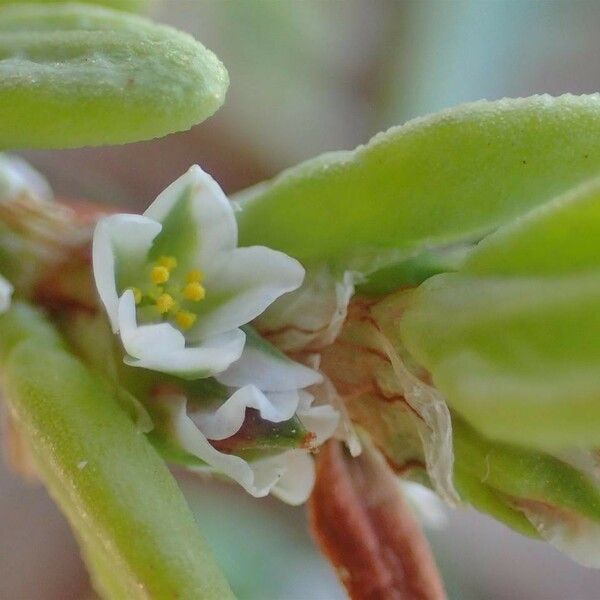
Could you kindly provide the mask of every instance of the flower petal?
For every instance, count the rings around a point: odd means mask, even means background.
[[[94,232],[93,243],[93,272],[100,298],[106,309],[114,333],[119,332],[119,294],[117,278],[126,279],[129,273],[135,274],[146,261],[146,257],[153,240],[161,230],[161,225],[150,219],[137,215],[119,214],[102,218],[97,224]]]
[[[319,446],[336,433],[340,419],[340,414],[332,405],[321,405],[313,406],[313,396],[306,392],[300,391],[300,401],[297,409],[296,414],[306,429],[315,435],[314,445]]]
[[[186,196],[186,191],[191,187],[191,208],[198,231],[199,248],[197,257],[200,269],[207,269],[219,253],[233,250],[237,245],[237,226],[231,204],[215,180],[197,165],[193,165],[187,172],[166,188],[146,210],[143,215],[159,222],[163,223],[179,201]]]
[[[257,317],[278,297],[299,287],[304,277],[304,270],[298,261],[282,253],[265,247],[257,246],[246,248],[238,248],[224,256],[216,263],[206,266],[206,288],[208,292],[198,324],[189,334],[189,339],[199,338],[209,335],[214,335],[245,324]],[[215,298],[224,298],[221,302],[210,302],[211,295]]]
[[[10,306],[12,294],[14,289],[11,283],[7,280],[4,277],[0,276],[0,314],[6,312]]]
[[[237,456],[220,452],[213,447],[187,414],[185,398],[180,396],[161,397],[155,401],[160,402],[171,420],[170,426],[171,434],[179,445],[187,452],[207,463],[208,467],[188,467],[191,472],[206,473],[208,469],[221,473],[234,480],[254,497],[264,497],[281,482],[282,486],[278,491],[280,498],[294,504],[303,502],[309,495],[315,475],[311,476],[312,466],[297,456],[298,450],[293,450],[265,459],[250,463]],[[296,482],[292,487],[292,481],[291,477]]]
[[[118,325],[124,347],[129,356],[124,359],[127,365],[164,372],[188,379],[207,377],[225,370],[229,365],[241,356],[246,334],[238,328],[217,336],[205,339],[200,347],[186,347],[183,333],[168,323],[137,326],[135,301],[131,290],[127,290],[119,300],[118,311]]]
[[[49,201],[53,199],[53,194],[49,185],[45,178],[25,161],[18,156],[2,154],[0,157],[0,200],[13,198],[20,194],[25,193],[33,197],[43,200]]]
[[[233,393],[231,397],[215,411],[198,411],[193,413],[192,418],[194,422],[206,437],[211,440],[222,440],[230,437],[238,431],[244,422],[247,407],[258,410],[262,419],[276,423],[286,421],[293,417],[297,409],[300,397],[297,391],[291,391],[279,393],[265,394],[259,389],[253,385],[247,385]]]
[[[324,378],[318,372],[290,359],[275,347],[263,339],[250,328],[246,328],[246,344],[240,359],[234,363],[225,371],[217,376],[218,381],[225,385],[232,387],[242,387],[246,385],[254,384],[264,392],[274,392],[301,389],[321,382]]]
[[[296,506],[304,503],[309,497],[314,485],[316,477],[314,461],[310,455],[305,451],[299,450],[291,450],[285,453],[286,463],[286,469],[281,477],[271,490],[272,495],[278,498],[285,503]],[[265,459],[265,462],[274,459]]]

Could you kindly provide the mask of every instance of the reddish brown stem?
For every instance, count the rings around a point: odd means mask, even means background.
[[[311,526],[316,540],[336,569],[352,600],[444,600],[445,592],[428,544],[402,496],[395,476],[375,450],[367,448],[360,457],[351,459],[338,441],[331,440],[320,451],[317,466],[317,481],[309,503]]]

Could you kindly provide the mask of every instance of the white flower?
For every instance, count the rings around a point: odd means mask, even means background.
[[[246,334],[239,328],[257,317],[278,297],[299,287],[305,272],[298,262],[284,254],[264,247],[237,248],[237,227],[232,206],[216,182],[196,165],[161,194],[142,216],[121,214],[105,217],[97,224],[93,244],[93,267],[97,287],[115,333],[119,332],[127,355],[126,362],[131,365],[173,374],[190,379],[210,376],[222,372],[241,356]]]
[[[323,378],[318,372],[293,361],[263,340],[252,330],[248,328],[246,345],[241,359],[216,378],[230,389],[231,396],[215,410],[188,407],[186,398],[182,395],[166,394],[155,399],[160,405],[160,414],[170,422],[168,428],[172,443],[207,464],[207,467],[190,467],[192,471],[212,471],[224,474],[237,482],[253,496],[260,497],[272,493],[289,504],[300,504],[306,500],[314,482],[314,467],[308,449],[291,449],[275,455],[249,462],[238,456],[218,451],[209,441],[225,440],[235,435],[243,425],[248,408],[255,409],[263,421],[282,423],[296,416],[311,435],[312,446],[317,446],[333,435],[337,427],[339,415],[331,406],[312,406],[313,396],[304,389],[321,383]]]
[[[263,419],[279,423],[294,417],[294,401],[292,393],[287,398],[262,395],[258,389],[248,386],[237,391],[212,415],[191,411],[188,415],[187,400],[183,395],[161,396],[154,401],[159,403],[163,419],[168,419],[168,429],[174,443],[183,450],[206,463],[206,467],[187,467],[192,471],[202,473],[209,471],[222,474],[234,480],[253,496],[262,497],[272,493],[289,504],[301,504],[307,499],[314,483],[314,465],[307,449],[291,449],[278,454],[250,462],[238,456],[220,451],[210,444],[209,439],[223,439],[236,433],[242,425],[246,408],[256,408]],[[317,407],[326,410],[326,414],[311,414],[309,393],[297,394],[295,402],[298,408],[300,395],[305,403],[298,416],[306,415],[320,421],[322,425],[320,434],[314,434],[321,443],[331,436],[337,425],[336,413],[329,407]]]

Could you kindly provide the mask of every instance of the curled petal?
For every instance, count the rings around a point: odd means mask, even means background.
[[[188,379],[207,377],[224,370],[241,356],[246,335],[238,328],[204,340],[200,347],[186,347],[186,340],[181,332],[168,323],[137,326],[133,291],[127,290],[119,300],[118,313],[118,323],[124,347],[129,356],[124,358],[127,365],[169,373]]]
[[[169,415],[171,434],[182,449],[206,463],[208,467],[188,467],[192,471],[204,473],[208,470],[221,473],[237,482],[250,494],[255,497],[264,497],[277,488],[280,497],[291,504],[299,504],[305,501],[310,493],[314,479],[314,469],[311,460],[298,459],[298,450],[291,450],[266,459],[258,460],[250,463],[237,456],[220,452],[214,448],[186,412],[186,401],[183,396],[161,397],[155,401],[162,403],[164,411]],[[290,478],[294,478],[293,486]]]
[[[225,385],[232,387],[241,387],[252,383],[265,392],[277,392],[304,388],[321,382],[323,378],[318,372],[290,359],[273,346],[254,333],[251,329],[247,329],[246,345],[240,359],[233,364],[224,372],[218,375],[217,379]]]
[[[253,408],[259,411],[261,417],[265,420],[277,423],[291,419],[295,414],[299,401],[299,395],[297,391],[293,391],[265,394],[255,386],[247,385],[233,393],[231,397],[215,411],[196,411],[193,415],[193,420],[206,437],[211,440],[222,440],[230,437],[238,431],[244,422],[247,408]]]
[[[93,268],[96,284],[101,300],[105,307],[113,329],[115,333],[119,331],[119,291],[117,287],[117,277],[122,275],[123,268],[134,272],[142,268],[146,261],[146,257],[154,239],[161,230],[161,224],[143,216],[135,215],[120,214],[104,217],[97,223],[93,240]],[[123,265],[116,265],[120,258],[123,258]]]

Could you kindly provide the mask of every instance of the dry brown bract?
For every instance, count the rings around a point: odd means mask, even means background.
[[[310,516],[313,533],[322,550],[337,569],[339,576],[353,600],[443,600],[446,596],[429,545],[404,500],[395,476],[375,449],[365,447],[360,457],[354,459],[348,456],[340,442],[331,439],[320,451],[317,466],[317,481],[309,503]]]

